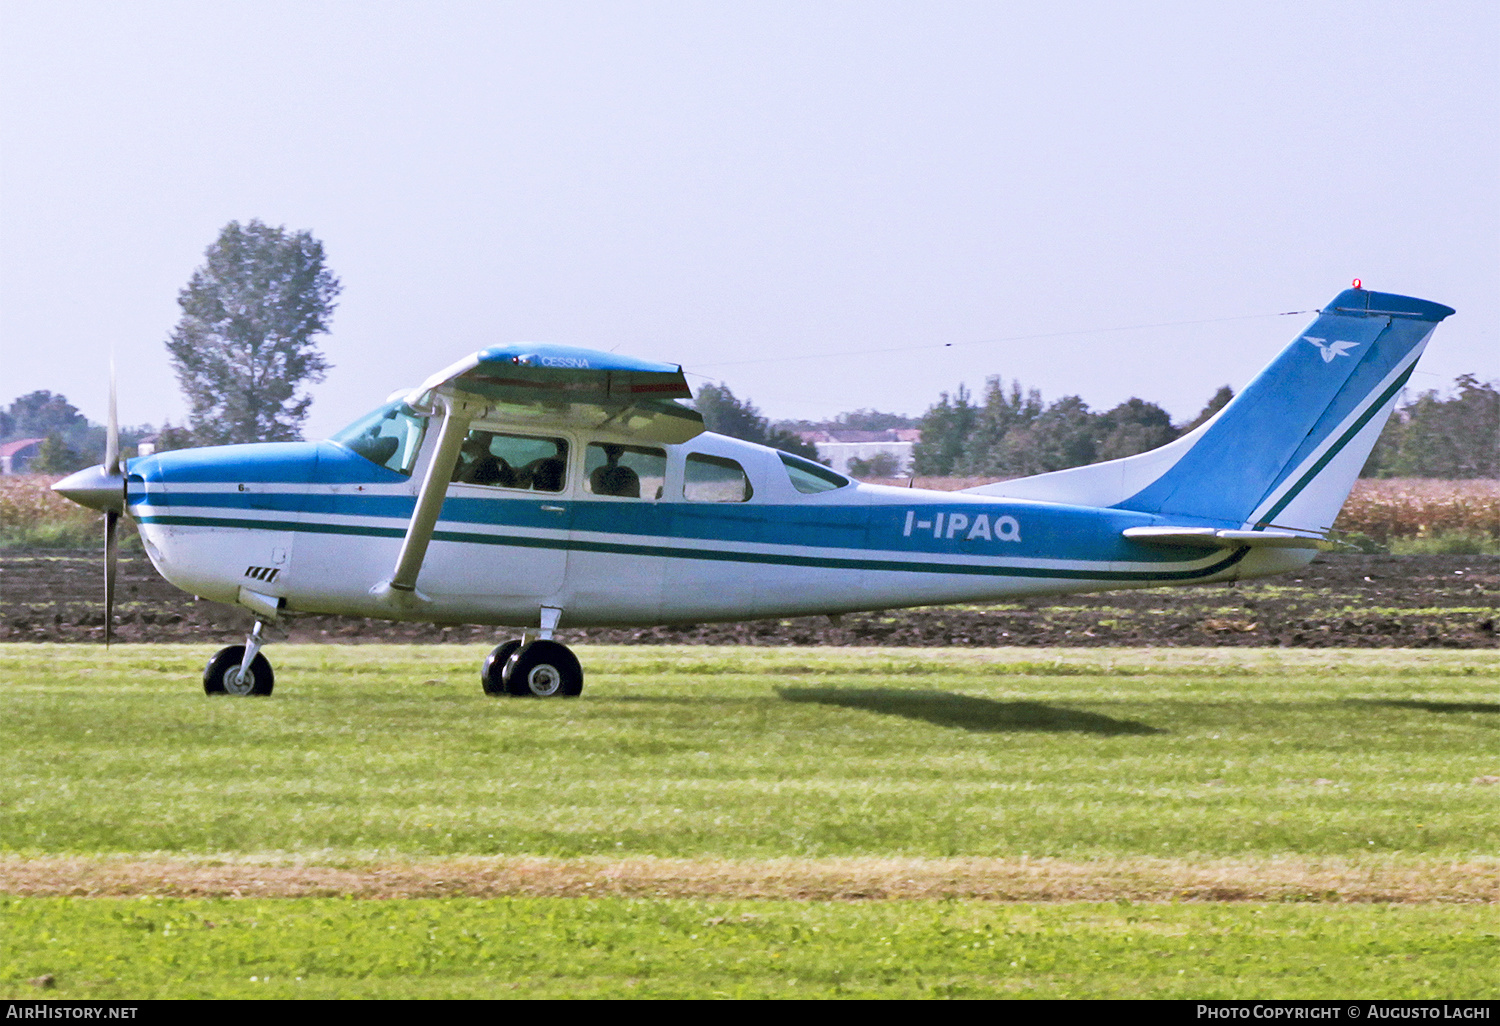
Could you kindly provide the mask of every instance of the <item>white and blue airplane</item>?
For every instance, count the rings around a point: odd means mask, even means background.
[[[1256,579],[1305,566],[1327,534],[1437,323],[1455,311],[1434,302],[1354,288],[1344,291],[1212,420],[1163,448],[1127,458],[952,493],[862,484],[785,452],[707,432],[699,414],[678,401],[691,397],[681,368],[582,349],[532,344],[491,347],[453,364],[325,441],[198,448],[119,461],[113,413],[106,462],[55,484],[60,494],[106,513],[106,605],[112,610],[117,518],[132,517],[155,569],[184,592],[250,609],[258,619],[246,642],[217,652],[203,674],[207,693],[270,694],[274,675],[262,651],[264,623],[297,612],[522,628],[523,636],[494,648],[480,670],[486,694],[576,696],[584,685],[579,659],[553,636],[559,626],[648,625],[826,614],[1053,594]]]

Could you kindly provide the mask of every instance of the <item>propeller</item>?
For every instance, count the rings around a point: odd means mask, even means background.
[[[105,513],[105,567],[106,646],[112,642],[113,613],[118,557],[118,525],[126,503],[126,486],[120,454],[115,361],[111,354],[105,457],[103,464],[80,471],[54,484],[54,491],[79,504]]]
[[[111,645],[118,558],[118,524],[124,503],[122,470],[119,451],[119,430],[117,408],[117,379],[115,357],[112,349],[110,360],[110,375],[104,465],[105,474],[110,478],[120,477],[122,481],[121,509],[111,507],[105,510],[105,631],[106,649]]]

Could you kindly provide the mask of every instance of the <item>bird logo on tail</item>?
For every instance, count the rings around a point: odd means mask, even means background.
[[[1337,356],[1349,356],[1349,351],[1357,347],[1360,343],[1349,341],[1334,341],[1330,343],[1326,339],[1307,336],[1303,336],[1304,340],[1319,348],[1324,363],[1331,363]]]

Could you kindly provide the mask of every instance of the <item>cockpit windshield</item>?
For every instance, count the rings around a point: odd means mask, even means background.
[[[368,460],[404,475],[410,475],[418,453],[427,418],[417,416],[402,400],[396,400],[381,407],[333,435],[331,440],[344,446]]]

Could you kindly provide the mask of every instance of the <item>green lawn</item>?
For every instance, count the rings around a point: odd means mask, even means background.
[[[477,685],[479,650],[454,646],[272,646],[278,693],[262,700],[203,696],[197,678],[212,647],[0,645],[0,858],[350,867],[526,857],[635,860],[1052,859],[1088,866],[1237,864],[1246,868],[1330,864],[1351,875],[1403,866],[1410,875],[1500,872],[1500,749],[1500,655],[1473,651],[1084,650],[1022,651],[580,648],[589,681],[580,700],[487,699]],[[821,902],[721,898],[531,897],[364,900],[330,898],[0,897],[0,994],[15,997],[833,996],[1494,997],[1500,953],[1500,905],[1347,903],[1313,893],[1292,902],[1015,903],[971,899]]]
[[[1470,906],[1012,904],[932,901],[843,903],[528,898],[378,901],[347,899],[0,899],[0,996],[81,998],[586,997],[884,997],[1439,998],[1496,996],[1493,968],[1500,960],[1500,923],[1491,908]],[[42,992],[26,981],[52,975],[56,987]]]
[[[184,646],[0,646],[0,854],[283,854],[338,861],[461,855],[759,857],[1040,855],[1061,858],[1411,855],[1454,860],[1500,854],[1500,788],[1473,782],[1500,773],[1500,700],[1495,653],[1105,650],[998,657],[981,652],[595,648],[580,650],[590,679],[581,700],[486,699],[476,683],[480,651],[461,647],[273,646],[280,684],[270,699],[207,698],[197,684],[206,651]]]

